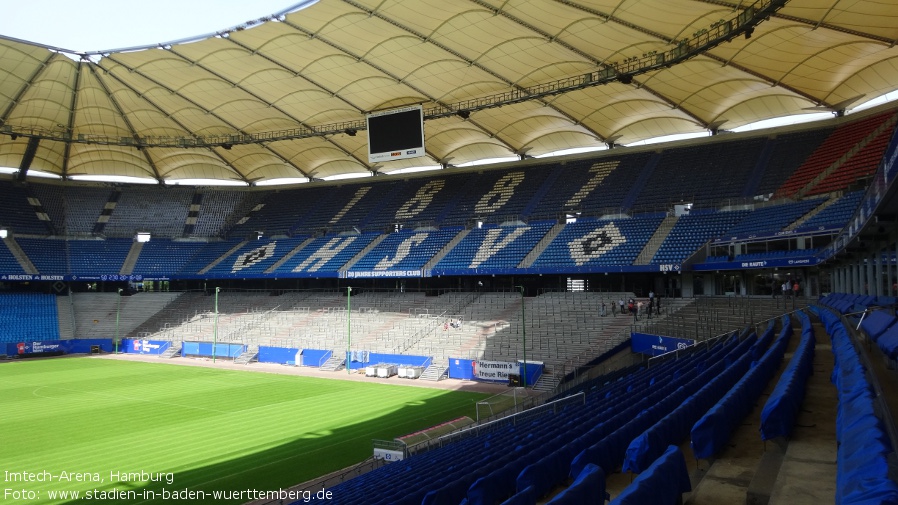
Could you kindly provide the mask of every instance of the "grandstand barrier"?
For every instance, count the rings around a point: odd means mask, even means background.
[[[589,380],[589,374],[583,373],[603,363],[624,350],[631,347],[631,338],[627,339],[588,362],[581,365],[568,372],[562,379],[560,384],[564,391],[577,386],[581,383]],[[580,375],[580,378],[576,381],[573,380]]]
[[[716,246],[740,242],[746,242],[774,240],[796,235],[804,235],[806,234],[795,230],[782,230],[772,233],[758,233],[729,235],[715,238],[710,241],[710,246]],[[836,233],[841,230],[835,225],[817,227],[812,231],[821,232],[818,234],[829,234]],[[798,250],[792,250],[791,254],[802,255]],[[817,252],[808,250],[806,256],[813,256],[812,252]],[[758,253],[763,257],[766,253]],[[809,233],[813,235],[818,233]]]
[[[259,346],[259,354],[258,361],[261,363],[272,363],[288,365],[295,365],[300,366],[306,362],[304,358],[300,363],[300,358],[305,356],[305,350],[297,348],[291,348],[267,346]]]
[[[137,339],[122,339],[120,349],[121,352],[125,353],[158,355],[168,350],[172,343],[168,341]]]
[[[202,357],[235,358],[241,354],[246,350],[246,346],[242,344],[219,343],[207,342],[184,342],[181,351],[181,357]]]
[[[72,339],[68,340],[60,340],[38,341],[6,343],[6,354],[11,357],[27,357],[43,355],[82,354],[92,353],[94,346],[99,347],[100,352],[114,352],[114,347],[111,339]]]
[[[289,347],[259,346],[259,362],[264,363],[273,363],[294,366],[320,367],[332,355],[333,351],[320,349],[298,348]]]
[[[808,255],[784,258],[780,257],[775,257],[772,252],[770,256],[753,260],[737,261],[720,261],[700,263],[692,265],[692,270],[699,271],[733,270],[787,267],[785,268],[814,266],[820,264],[823,260],[821,257]]]
[[[413,366],[429,366],[432,362],[432,357],[426,356],[385,353],[378,353],[360,350],[346,351],[346,361],[349,365],[349,370],[359,370],[367,368],[372,364],[406,365]]]
[[[515,362],[506,362],[453,358],[449,358],[449,369],[448,376],[454,379],[495,382],[509,382],[514,374],[524,378],[524,363],[522,359]],[[539,361],[532,361],[528,360],[526,364],[526,384],[532,386],[541,376],[544,370],[544,363]]]
[[[695,340],[640,333],[635,332],[631,332],[631,346],[632,352],[636,353],[647,354],[651,356],[656,356],[679,350],[683,350],[695,344]]]
[[[881,160],[870,185],[855,212],[841,232],[823,251],[821,256],[827,258],[831,257],[858,235],[863,227],[873,216],[873,209],[877,208],[882,201],[889,193],[889,189],[898,173],[898,128],[896,128],[889,143],[885,154]]]
[[[377,353],[369,353],[369,363],[386,363],[398,365],[419,366],[427,367],[432,363],[433,358],[429,356],[395,354]]]

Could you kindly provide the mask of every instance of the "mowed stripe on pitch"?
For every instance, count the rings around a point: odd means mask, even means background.
[[[176,487],[220,489],[278,489],[344,467],[371,454],[371,438],[391,438],[462,415],[474,415],[474,402],[486,395],[369,383],[320,379],[238,371],[200,369],[159,364],[70,358],[8,364],[0,368],[0,393],[5,399],[8,414],[0,420],[0,430],[10,435],[0,465],[11,471],[97,472],[107,480],[102,486],[55,482],[42,489],[110,488],[117,483],[108,481],[109,471],[175,472]]]

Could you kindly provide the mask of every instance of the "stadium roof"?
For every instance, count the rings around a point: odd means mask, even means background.
[[[664,135],[733,128],[768,118],[824,110],[839,112],[898,88],[898,0],[759,0],[755,2],[718,0],[323,0],[292,6],[282,12],[210,35],[146,47],[81,53],[0,36],[0,165],[63,176],[120,176],[162,181],[206,179],[252,183],[295,178],[319,179],[390,172],[420,165],[453,166],[482,159],[538,155],[571,148],[631,143]],[[365,113],[412,104],[424,106],[427,158],[369,164],[364,129]]]

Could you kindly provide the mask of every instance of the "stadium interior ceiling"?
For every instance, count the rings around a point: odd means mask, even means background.
[[[276,13],[215,33],[146,47],[78,52],[0,36],[0,166],[15,169],[23,180],[28,172],[70,179],[116,177],[163,183],[198,180],[251,184],[380,175],[421,166],[451,168],[490,159],[528,158],[570,149],[626,145],[666,135],[725,131],[768,118],[823,111],[839,115],[864,102],[894,90],[898,77],[898,2],[831,2],[819,0],[760,0],[753,2],[665,0],[560,1],[538,0],[402,1],[326,0],[294,5]],[[380,163],[368,162],[364,119],[367,112],[420,104],[425,110],[426,157]]]

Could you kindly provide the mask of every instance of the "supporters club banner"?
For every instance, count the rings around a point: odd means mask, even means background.
[[[512,362],[490,361],[478,360],[473,362],[475,378],[482,380],[503,381],[507,381],[510,374],[520,374],[520,368],[519,364]]]

